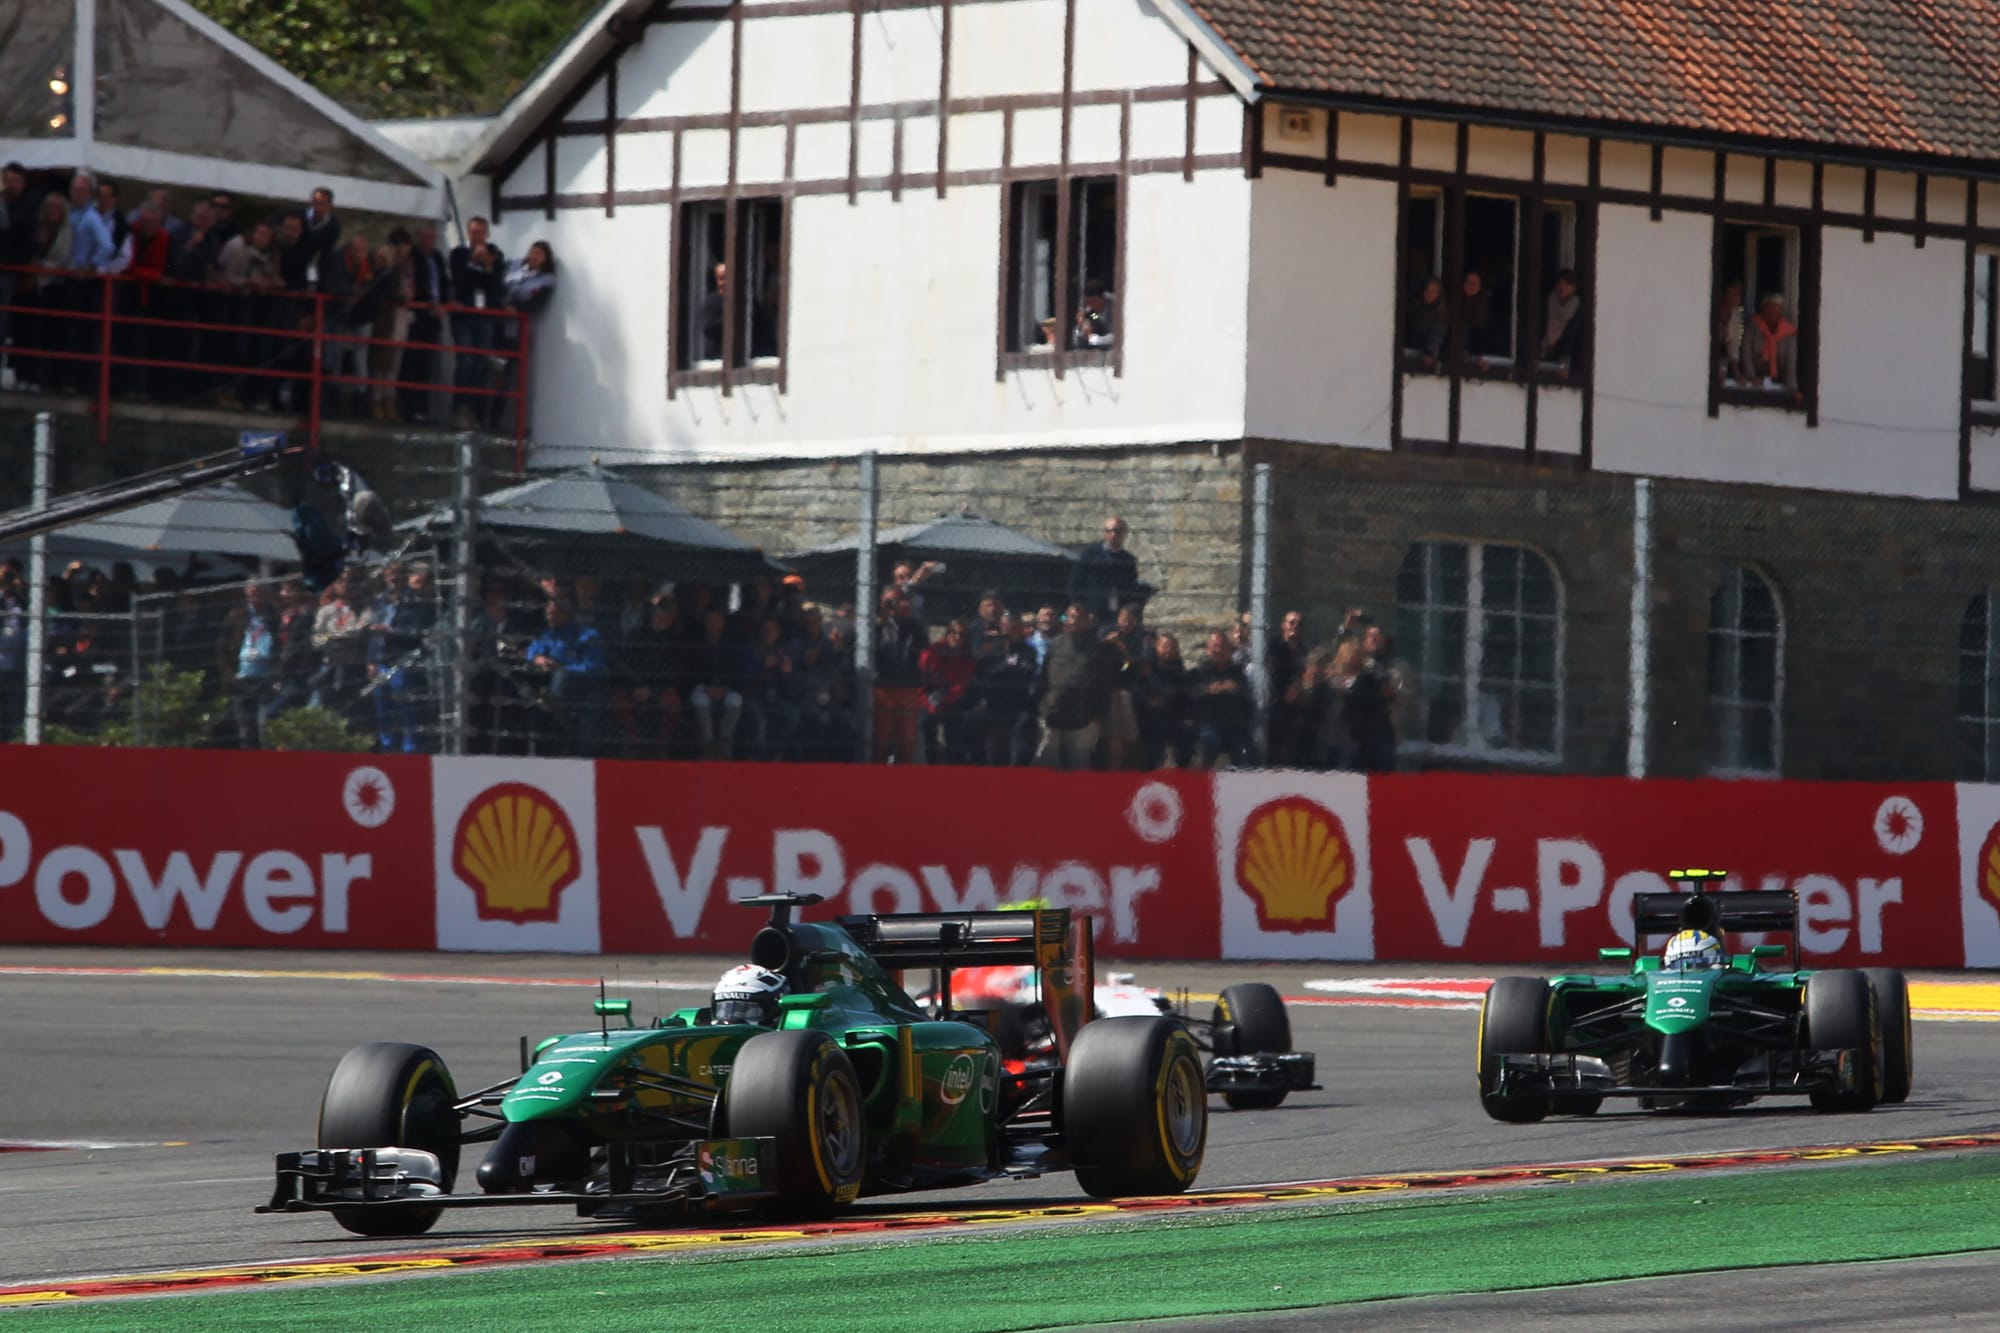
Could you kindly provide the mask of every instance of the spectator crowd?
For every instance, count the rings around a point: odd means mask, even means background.
[[[337,211],[332,189],[316,188],[307,204],[239,220],[236,197],[223,190],[201,194],[180,217],[172,190],[155,186],[135,200],[113,182],[76,171],[63,187],[37,192],[20,163],[0,168],[0,385],[65,393],[97,391],[106,300],[111,301],[114,396],[235,409],[307,413],[314,370],[323,378],[320,415],[494,429],[512,426],[503,412],[518,381],[521,318],[539,314],[553,297],[557,263],[550,245],[538,240],[512,261],[492,242],[485,218],[469,219],[461,244],[446,251],[429,221],[364,230]]]
[[[1258,663],[1248,614],[1184,649],[1178,634],[1149,626],[1126,523],[1114,516],[1073,567],[1066,599],[1017,610],[987,589],[971,614],[930,625],[925,594],[938,565],[898,563],[868,619],[850,605],[813,602],[798,575],[755,578],[732,589],[690,579],[664,585],[638,568],[609,583],[594,574],[483,577],[464,640],[464,734],[469,752],[651,759],[850,761],[865,751],[878,762],[1114,769],[1272,765],[1318,769],[1392,770],[1407,681],[1380,626],[1352,610],[1330,642],[1313,644],[1300,611],[1286,611]],[[104,572],[78,563],[49,580],[47,720],[85,734],[130,714],[133,662],[200,668],[209,727],[202,743],[259,749],[273,722],[306,705],[324,710],[378,752],[421,753],[442,749],[449,621],[438,580],[425,560],[354,566],[316,595],[297,579],[198,587],[168,568],[141,587],[128,563]],[[18,732],[25,667],[26,584],[17,561],[0,565],[0,736]],[[857,648],[866,641],[872,658],[871,730],[864,739]],[[130,617],[135,598],[145,596],[150,615]]]

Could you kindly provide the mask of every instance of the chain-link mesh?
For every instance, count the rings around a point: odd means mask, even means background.
[[[243,480],[244,521],[168,530],[151,548],[109,546],[90,526],[53,535],[40,714],[46,739],[102,743],[629,757],[908,761],[1115,767],[1229,763],[1372,769],[1499,766],[1557,772],[1928,779],[2000,775],[2000,609],[1991,605],[2000,511],[1986,506],[1851,496],[1275,446],[782,461],[517,472],[512,446],[467,438],[356,439],[325,442],[383,498],[391,525],[334,585],[308,588],[293,557],[291,506],[303,497],[339,519],[339,498],[283,472]],[[57,421],[57,492],[172,461],[173,444],[97,446],[84,422]],[[0,729],[19,735],[26,707],[24,586],[0,589]],[[27,467],[0,469],[7,501],[24,502]],[[1065,612],[1076,601],[1092,620],[1066,645]],[[878,536],[870,568],[858,546],[868,523]],[[1269,467],[1268,507],[1257,504],[1259,466]]]

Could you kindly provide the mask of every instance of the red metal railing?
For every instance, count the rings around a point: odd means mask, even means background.
[[[445,416],[470,408],[486,428],[504,434],[509,415],[519,455],[528,429],[529,318],[522,312],[439,303],[407,306],[413,317],[438,317],[438,340],[381,338],[335,325],[354,303],[320,293],[277,290],[240,292],[228,287],[20,266],[0,266],[0,274],[16,277],[15,297],[0,306],[12,323],[11,365],[17,380],[93,398],[101,441],[107,438],[113,400],[129,393],[196,406],[217,406],[213,399],[233,386],[270,386],[280,402],[289,388],[288,409],[316,446],[331,388],[351,389],[368,398],[380,390],[407,390],[443,401]],[[365,369],[373,348],[398,349],[398,369],[389,376],[335,373],[336,351],[355,346]],[[403,379],[403,369],[428,356],[439,373],[435,379]],[[166,395],[132,386],[155,374],[175,384]],[[469,340],[473,321],[482,321],[493,337]],[[218,310],[230,314],[251,313],[251,322],[211,318]],[[207,354],[216,343],[236,351],[220,361]],[[463,373],[462,357],[472,357],[471,373]],[[444,377],[445,355],[450,354],[452,374]]]

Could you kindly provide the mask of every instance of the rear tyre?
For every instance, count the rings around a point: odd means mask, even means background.
[[[722,1119],[729,1137],[769,1137],[776,1141],[777,1197],[764,1210],[780,1217],[827,1218],[851,1203],[859,1193],[866,1161],[866,1134],[860,1083],[846,1054],[823,1033],[808,1031],[765,1032],[749,1039],[738,1050],[722,1095]]]
[[[1843,1069],[1851,1073],[1854,1089],[1814,1092],[1809,1099],[1817,1110],[1832,1112],[1867,1112],[1882,1098],[1882,1052],[1875,994],[1866,976],[1858,970],[1834,970],[1815,973],[1807,982],[1804,1003],[1808,1045],[1813,1049],[1852,1052],[1841,1057]]]
[[[459,1164],[461,1124],[455,1086],[441,1057],[427,1048],[403,1043],[377,1042],[352,1048],[338,1063],[328,1083],[320,1108],[317,1139],[320,1148],[411,1148],[433,1153],[441,1164],[443,1190],[451,1191]],[[415,1204],[332,1210],[335,1222],[353,1234],[375,1237],[417,1235],[431,1229],[443,1210]]]
[[[1281,996],[1273,987],[1263,983],[1246,983],[1226,988],[1219,996],[1211,1018],[1215,1054],[1228,1056],[1291,1052],[1292,1038],[1288,1014]],[[1223,1101],[1234,1110],[1269,1109],[1285,1101],[1289,1088],[1224,1092]]]
[[[1080,1187],[1093,1197],[1106,1198],[1183,1193],[1192,1185],[1203,1161],[1208,1123],[1205,1084],[1198,1049],[1187,1031],[1173,1019],[1141,1015],[1098,1019],[1083,1026],[1072,1044],[1062,1086],[1062,1118],[1068,1147]]]
[[[1506,1123],[1532,1123],[1544,1120],[1554,1107],[1554,1099],[1546,1095],[1526,1095],[1499,1091],[1504,1055],[1542,1053],[1548,1051],[1549,986],[1544,978],[1506,977],[1494,981],[1481,1005],[1477,1051],[1477,1067],[1481,1106],[1491,1118]]]
[[[1895,968],[1862,969],[1875,994],[1883,1070],[1881,1102],[1897,1104],[1907,1101],[1913,1081],[1913,1040],[1907,982],[1903,973]]]

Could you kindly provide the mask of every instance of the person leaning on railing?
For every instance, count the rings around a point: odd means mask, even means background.
[[[526,254],[509,266],[504,278],[505,305],[525,319],[539,316],[554,296],[556,265],[551,246],[539,240],[531,244]],[[522,320],[513,320],[501,324],[497,351],[513,353],[499,358],[501,371],[500,396],[488,399],[484,408],[485,426],[496,430],[504,424],[500,415],[506,408],[508,397],[520,383],[522,335]]]
[[[275,230],[269,222],[259,222],[246,233],[239,233],[222,245],[214,268],[224,322],[237,327],[226,335],[224,361],[235,367],[255,369],[264,361],[268,339],[251,329],[266,325],[262,309],[263,298],[280,282],[276,267]],[[253,375],[242,378],[240,392],[226,385],[217,393],[217,405],[225,408],[260,407],[270,397],[267,379]]]

